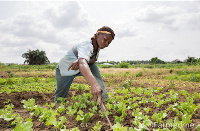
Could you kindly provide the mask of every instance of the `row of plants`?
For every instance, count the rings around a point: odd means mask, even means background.
[[[37,77],[22,77],[4,78],[0,78],[0,84],[1,88],[0,89],[0,93],[4,93],[9,94],[13,92],[20,92],[27,91],[25,92],[38,91],[40,93],[48,93],[55,92],[56,87],[55,78],[47,78],[39,77],[35,76]],[[89,90],[89,86],[88,85],[80,84],[73,83],[71,86],[72,89],[78,89],[80,92],[84,90]]]

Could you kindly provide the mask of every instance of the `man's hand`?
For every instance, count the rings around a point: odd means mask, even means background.
[[[77,70],[79,69],[79,63],[77,59],[76,61],[75,61],[68,67],[67,71],[69,71],[71,67],[71,70]]]
[[[101,106],[102,92],[102,90],[100,86],[97,81],[92,74],[92,73],[88,65],[87,61],[83,58],[79,58],[79,68],[81,73],[89,83],[89,84],[91,87],[91,93],[93,96],[93,100],[98,102],[99,106]]]
[[[102,90],[100,86],[98,85],[94,86],[92,86],[91,89],[91,93],[93,96],[93,101],[97,101],[99,106],[101,106],[102,98]]]

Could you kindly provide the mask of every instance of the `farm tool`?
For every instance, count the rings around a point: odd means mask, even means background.
[[[104,104],[103,103],[102,101],[101,105],[101,109],[102,111],[105,115],[110,126],[110,129],[108,130],[112,130],[112,126],[110,121],[106,113],[106,109]]]

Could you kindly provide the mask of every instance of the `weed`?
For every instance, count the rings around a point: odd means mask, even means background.
[[[143,72],[141,70],[138,74],[137,72],[135,76],[138,77],[142,77],[143,76]]]

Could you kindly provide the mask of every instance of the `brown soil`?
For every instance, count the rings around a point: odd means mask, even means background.
[[[0,71],[0,77],[3,78],[7,78],[8,77],[8,73],[5,71]]]

